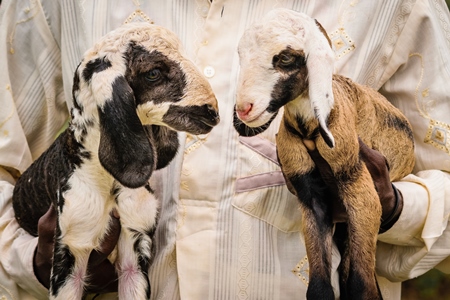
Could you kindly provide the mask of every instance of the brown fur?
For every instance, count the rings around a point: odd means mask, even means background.
[[[335,54],[325,30],[318,22],[309,16],[295,11],[279,8],[271,11],[264,19],[247,29],[239,43],[240,71],[236,102],[235,128],[242,135],[254,135],[266,130],[281,107],[285,107],[276,141],[279,161],[289,190],[298,197],[303,215],[302,221],[306,248],[310,266],[307,299],[336,299],[331,282],[332,245],[334,241],[341,255],[340,274],[340,299],[382,299],[375,277],[375,256],[377,236],[380,228],[382,210],[378,194],[369,171],[360,156],[360,140],[385,156],[390,169],[390,181],[398,180],[411,172],[414,164],[414,147],[411,127],[406,118],[380,94],[371,88],[357,84],[342,76],[333,75]],[[314,141],[319,153],[328,163],[336,183],[336,188],[327,188],[323,178],[303,143],[305,139]],[[336,199],[345,207],[348,217],[347,223],[333,224],[332,214]]]
[[[410,173],[414,164],[414,147],[409,124],[405,117],[380,94],[370,88],[359,85],[344,77],[335,74],[333,78],[333,89],[335,104],[328,120],[328,126],[335,139],[336,147],[329,148],[319,134],[316,143],[319,152],[329,164],[339,183],[339,195],[348,213],[348,249],[344,250],[341,273],[342,281],[355,281],[352,277],[355,270],[349,268],[356,268],[359,276],[358,280],[364,283],[364,289],[361,294],[363,299],[380,299],[374,275],[376,241],[380,225],[381,213],[381,205],[370,174],[359,156],[358,136],[370,147],[382,153],[389,163],[391,181],[398,180]],[[303,138],[313,138],[319,123],[315,120],[307,124],[304,129],[298,127],[298,121],[286,107],[277,138],[278,156],[291,191],[298,194],[293,188],[299,184],[296,178],[309,174],[314,170],[315,166],[302,141]],[[316,215],[309,206],[304,204],[304,199],[300,199],[302,205],[305,242],[310,263],[310,275],[329,279],[331,256],[331,227],[325,237],[320,230]],[[326,265],[319,259],[322,254],[327,259]],[[308,135],[304,136],[297,133],[304,131],[305,128]]]

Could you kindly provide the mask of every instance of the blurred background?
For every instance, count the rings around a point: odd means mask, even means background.
[[[434,269],[417,278],[403,282],[402,287],[402,300],[450,300],[450,274],[446,274]],[[446,0],[447,6],[450,7],[450,0]]]

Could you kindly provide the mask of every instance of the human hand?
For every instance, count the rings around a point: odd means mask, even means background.
[[[117,275],[114,267],[107,258],[109,254],[113,251],[118,241],[121,227],[119,217],[115,209],[110,215],[110,229],[101,244],[101,249],[92,251],[89,258],[88,267],[88,272],[90,279],[87,292],[92,293],[101,293],[116,292],[118,288],[117,281]],[[54,242],[54,237],[57,221],[57,213],[52,204],[48,211],[39,219],[38,226],[38,243],[35,251],[33,263],[34,271],[37,278],[47,289],[50,285],[50,276],[53,256]]]
[[[382,208],[382,223],[380,227],[380,233],[384,232],[393,226],[398,219],[403,208],[403,199],[400,193],[392,184],[389,177],[389,168],[385,157],[377,151],[370,148],[359,139],[360,154],[370,173],[379,197]],[[346,210],[338,196],[338,192],[337,183],[332,173],[331,168],[315,147],[315,143],[310,140],[304,140],[304,143],[310,155],[321,174],[322,178],[329,189],[331,194],[335,196],[332,209],[333,217],[333,222],[337,223],[342,222],[346,222],[347,218]]]

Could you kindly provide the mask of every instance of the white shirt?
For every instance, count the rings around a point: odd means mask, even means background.
[[[152,299],[297,299],[304,297],[308,282],[308,263],[301,233],[301,216],[296,199],[285,188],[275,154],[275,136],[279,117],[265,133],[253,138],[240,138],[231,125],[238,68],[237,43],[245,28],[274,7],[286,7],[309,14],[322,24],[331,38],[336,55],[336,72],[379,90],[408,117],[413,126],[416,145],[416,165],[414,173],[395,184],[404,196],[404,208],[398,222],[387,232],[379,236],[377,263],[380,287],[385,299],[400,299],[400,281],[417,276],[436,266],[450,273],[450,175],[450,16],[443,0],[365,1],[334,1],[319,5],[320,1],[192,0],[154,1],[83,0],[71,1],[5,0],[0,7],[0,126],[0,191],[0,297],[15,299],[46,298],[47,292],[33,275],[32,260],[37,240],[20,229],[14,219],[11,202],[13,180],[6,170],[23,172],[50,144],[67,119],[72,100],[71,91],[73,73],[83,54],[99,37],[126,22],[139,19],[167,27],[179,35],[189,55],[208,78],[218,98],[221,122],[210,134],[202,136],[181,135],[182,147],[177,157],[168,168],[160,171],[152,180],[162,199],[161,218],[156,234],[157,255],[151,271]],[[333,256],[333,283],[338,294],[336,269],[340,257],[335,249]],[[96,299],[114,299],[115,295],[105,295]]]

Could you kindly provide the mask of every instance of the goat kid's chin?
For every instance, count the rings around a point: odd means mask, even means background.
[[[272,115],[265,112],[265,115],[269,117],[266,121],[261,123],[261,118],[259,118],[250,122],[242,120],[238,114],[235,108],[233,119],[233,124],[235,129],[241,137],[242,136],[249,137],[257,135],[265,131],[270,125],[277,115],[279,111],[275,111]]]
[[[209,133],[220,121],[220,117],[217,109],[211,105],[206,104],[199,106],[180,106],[172,105],[167,111],[163,117],[162,122],[171,128],[178,131],[184,131],[196,135]]]

